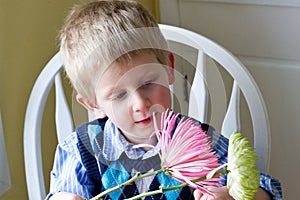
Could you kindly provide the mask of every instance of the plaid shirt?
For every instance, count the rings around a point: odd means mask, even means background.
[[[78,146],[78,139],[75,131],[61,144],[57,146],[53,168],[51,172],[51,176],[50,191],[46,198],[49,199],[54,193],[61,192],[68,192],[80,195],[86,198],[92,198],[92,192],[95,187],[93,183],[88,177],[86,169],[83,164]],[[129,143],[120,133],[118,128],[108,119],[105,124],[103,132],[103,154],[107,160],[112,161],[117,160],[123,152],[126,154],[129,159],[145,159],[157,155],[158,148],[145,152],[141,149],[137,148],[132,148],[133,144]],[[216,132],[213,128],[209,126],[207,133],[210,136],[213,143],[212,147],[219,158],[219,163],[226,163],[227,159],[228,139]],[[260,186],[270,193],[274,200],[282,200],[282,193],[281,186],[279,181],[266,174],[261,172],[260,175]],[[90,138],[94,140],[102,127],[96,125],[87,123],[88,133]],[[224,185],[226,182],[226,178],[223,183]],[[144,191],[143,187],[139,190]]]

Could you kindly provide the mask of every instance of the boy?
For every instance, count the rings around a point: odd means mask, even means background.
[[[143,172],[154,170],[160,167],[157,148],[132,148],[136,144],[148,144],[153,146],[157,145],[157,139],[151,136],[154,130],[152,112],[161,112],[171,107],[171,95],[167,85],[174,83],[173,55],[168,52],[167,43],[160,32],[154,18],[138,3],[128,0],[102,0],[75,7],[68,16],[61,32],[61,53],[66,72],[78,94],[76,100],[94,114],[98,119],[80,126],[63,143],[58,145],[53,169],[51,173],[51,181],[50,194],[46,197],[51,200],[60,199],[79,199],[90,198],[102,191],[127,180],[138,171]],[[175,180],[164,177],[155,176],[136,181],[132,184],[105,197],[105,199],[125,199],[146,191],[158,189],[159,185],[178,184]],[[208,188],[215,193],[214,197],[204,194],[198,191],[193,192],[190,188],[186,187],[181,190],[158,195],[144,198],[146,199],[232,199],[225,186],[218,188]],[[261,186],[256,195],[256,199],[281,199],[281,192],[280,183],[266,175],[261,174]],[[202,128],[207,130],[215,143],[213,147],[219,157],[220,162],[226,162],[227,152],[221,152],[217,145],[227,145],[228,141],[207,126],[199,122]]]

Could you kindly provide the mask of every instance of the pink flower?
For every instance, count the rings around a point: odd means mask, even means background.
[[[219,177],[209,179],[205,179],[207,174],[219,166],[218,159],[214,152],[211,148],[211,144],[206,133],[200,126],[190,119],[184,116],[179,122],[175,130],[174,129],[179,114],[175,115],[172,111],[166,110],[161,117],[161,129],[159,129],[157,124],[154,119],[154,124],[155,132],[161,148],[161,158],[162,166],[167,174],[182,182],[188,183],[192,187],[202,191],[203,192],[212,194],[211,192],[205,189],[204,186],[219,186]],[[198,181],[193,181],[200,178],[203,178]]]

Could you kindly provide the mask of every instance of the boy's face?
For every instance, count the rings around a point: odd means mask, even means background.
[[[115,123],[129,141],[136,144],[143,143],[155,143],[149,140],[149,136],[154,132],[152,112],[161,112],[171,107],[171,96],[168,85],[173,83],[173,76],[172,69],[166,69],[166,67],[159,63],[157,59],[153,53],[141,53],[143,54],[134,55],[129,63],[122,63],[114,62],[101,76],[98,81],[96,91],[96,106]]]

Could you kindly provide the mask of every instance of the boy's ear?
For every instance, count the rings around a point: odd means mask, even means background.
[[[174,83],[175,79],[174,70],[174,57],[173,53],[170,52],[169,55],[169,71],[168,69],[169,83],[170,85]]]
[[[104,118],[106,115],[102,110],[97,104],[95,101],[91,101],[87,98],[86,98],[79,94],[77,94],[76,98],[77,102],[81,104],[83,106],[89,111],[93,113],[95,117],[100,118]]]

